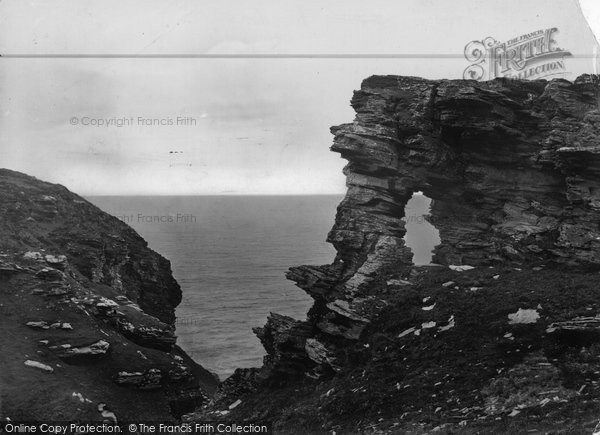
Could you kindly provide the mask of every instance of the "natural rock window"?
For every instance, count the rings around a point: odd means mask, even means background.
[[[433,251],[434,247],[440,243],[440,238],[438,229],[425,219],[429,214],[432,200],[426,196],[421,192],[415,192],[405,206],[405,215],[403,219],[405,223],[406,233],[404,237],[405,244],[413,252],[413,263],[416,265],[426,265],[432,263]]]

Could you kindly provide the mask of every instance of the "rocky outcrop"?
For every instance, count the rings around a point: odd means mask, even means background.
[[[174,308],[181,302],[181,290],[172,275],[169,261],[147,247],[147,242],[130,227],[118,219],[103,212],[95,206],[62,186],[43,182],[14,171],[0,170],[0,187],[2,191],[2,200],[0,204],[0,248],[8,252],[37,252],[48,265],[59,266],[62,258],[67,258],[72,267],[92,282],[112,287],[119,294],[125,296],[137,304],[147,313],[167,323],[174,322]],[[56,258],[47,255],[46,251],[60,253]]]
[[[304,372],[312,366],[306,359],[305,346],[306,340],[311,334],[311,326],[306,322],[297,321],[287,316],[283,316],[275,313],[271,313],[267,320],[267,324],[262,328],[254,328],[254,331],[267,351],[267,355],[264,361],[264,366],[270,374],[276,373],[293,374],[299,371]]]
[[[519,81],[503,79],[486,82],[441,80],[431,81],[412,77],[374,76],[364,81],[360,90],[355,92],[351,103],[357,114],[353,123],[333,127],[334,143],[331,149],[349,162],[345,169],[348,191],[338,210],[335,224],[327,238],[339,252],[333,264],[326,266],[304,266],[291,268],[288,276],[316,300],[312,321],[324,334],[355,340],[378,308],[373,283],[395,270],[410,269],[412,253],[405,245],[404,209],[413,192],[421,191],[433,200],[429,220],[439,229],[441,242],[434,250],[434,262],[443,265],[488,266],[506,264],[565,264],[593,270],[600,270],[600,195],[598,174],[600,163],[598,159],[600,130],[600,79],[596,76],[581,76],[573,83],[563,80]]]
[[[347,194],[337,209],[335,225],[327,236],[338,252],[331,265],[292,267],[286,275],[315,300],[305,323],[272,314],[266,327],[256,330],[268,353],[263,367],[225,381],[214,404],[197,417],[227,412],[228,418],[272,418],[281,432],[289,432],[292,423],[308,431],[388,433],[419,433],[447,428],[452,434],[468,425],[472,433],[520,433],[525,423],[540,431],[563,427],[567,433],[591,431],[599,420],[593,409],[599,402],[596,355],[600,346],[597,324],[600,297],[595,289],[600,268],[600,77],[585,75],[576,80],[526,81],[499,79],[487,82],[459,80],[432,81],[413,77],[374,76],[365,80],[350,102],[357,113],[354,122],[331,128],[335,140],[331,149],[346,159]],[[441,243],[434,250],[435,267],[414,267],[410,250],[405,244],[405,205],[417,190],[432,199],[429,221],[439,230]],[[243,403],[230,412],[224,407],[243,396]]]
[[[421,191],[433,200],[430,220],[439,229],[441,241],[435,252],[435,263],[485,265],[539,260],[598,268],[600,264],[597,218],[599,203],[597,180],[600,124],[598,76],[582,76],[573,83],[564,80],[536,81],[495,80],[488,82],[458,81],[430,81],[416,78],[392,76],[374,76],[364,81],[360,91],[355,92],[351,103],[357,113],[355,122],[331,128],[335,137],[332,149],[350,162],[344,170],[349,192],[339,206],[335,224],[327,239],[339,251],[335,263],[327,268],[293,268],[289,275],[312,295],[343,281],[343,291],[349,293],[357,291],[388,265],[410,264],[411,254],[404,244],[404,207],[414,192]]]
[[[169,262],[147,247],[146,242],[129,227],[61,186],[50,184],[13,171],[0,170],[0,311],[2,383],[0,411],[2,417],[14,420],[39,420],[92,421],[105,418],[106,412],[120,420],[172,420],[206,402],[215,389],[217,381],[213,375],[195,363],[177,347],[174,324],[174,309],[181,299],[181,290],[172,276]]]

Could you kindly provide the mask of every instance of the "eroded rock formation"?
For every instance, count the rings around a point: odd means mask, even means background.
[[[459,433],[468,425],[471,433],[520,433],[524,428],[569,433],[591,432],[598,423],[600,337],[596,331],[600,305],[597,281],[600,268],[600,77],[585,75],[576,80],[526,81],[499,79],[488,82],[457,80],[432,81],[413,77],[375,76],[366,79],[351,101],[357,115],[354,122],[331,128],[335,140],[332,149],[346,159],[347,195],[338,207],[336,221],[327,239],[338,251],[331,265],[292,267],[287,276],[316,300],[304,322],[272,314],[266,326],[256,330],[268,353],[262,369],[240,370],[224,382],[210,408],[187,418],[271,418],[283,434],[297,430],[348,433],[425,433],[433,429]],[[417,267],[412,264],[412,254],[405,244],[404,206],[416,190],[433,199],[429,220],[439,229],[441,242],[434,250],[435,266]]]
[[[503,79],[486,82],[446,80],[434,81],[411,77],[373,76],[364,81],[360,90],[355,92],[351,103],[356,112],[355,122],[333,127],[334,143],[331,148],[349,162],[345,169],[348,191],[338,210],[335,224],[327,237],[337,250],[336,260],[329,266],[304,266],[291,268],[288,276],[316,300],[311,319],[318,329],[328,336],[356,339],[378,306],[371,282],[386,278],[391,270],[410,269],[412,254],[404,242],[405,229],[404,212],[406,204],[414,192],[421,191],[433,200],[429,220],[439,229],[441,242],[435,249],[433,262],[441,265],[562,264],[595,270],[600,269],[600,117],[600,81],[598,76],[580,76],[574,83],[563,80],[520,81]]]
[[[336,222],[327,239],[339,251],[335,263],[324,272],[322,268],[292,269],[290,276],[314,295],[320,287],[331,288],[330,283],[344,281],[344,291],[355,291],[387,264],[410,263],[411,254],[404,244],[404,207],[414,191],[421,191],[432,199],[431,220],[440,232],[441,243],[436,249],[434,262],[441,264],[491,265],[497,262],[543,260],[598,267],[600,240],[597,215],[600,208],[598,166],[600,122],[598,76],[582,76],[573,83],[564,80],[544,81],[495,80],[490,82],[432,81],[412,77],[376,76],[364,81],[360,91],[355,92],[351,103],[357,113],[355,122],[331,128],[335,137],[332,149],[350,162],[345,169],[348,191],[338,210]]]

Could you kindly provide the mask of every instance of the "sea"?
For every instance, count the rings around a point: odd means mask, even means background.
[[[179,345],[197,362],[223,379],[232,374],[236,368],[261,366],[265,352],[251,328],[264,325],[269,312],[281,313],[303,321],[313,301],[307,294],[285,278],[285,272],[290,266],[330,264],[335,256],[334,247],[325,241],[334,221],[337,206],[344,195],[301,196],[103,196],[87,197],[89,201],[128,224],[146,240],[151,248],[170,260],[174,276],[182,288],[183,300],[176,310],[176,329]],[[415,264],[428,264],[431,259],[431,250],[438,241],[435,228],[424,219],[429,209],[430,199],[417,194],[409,202],[406,209],[407,243],[413,251]]]

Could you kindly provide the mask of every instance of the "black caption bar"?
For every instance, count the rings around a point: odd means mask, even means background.
[[[229,422],[225,421],[215,422],[176,423],[170,422],[122,422],[117,424],[113,423],[93,422],[74,422],[40,421],[34,422],[6,421],[0,423],[0,433],[7,434],[46,434],[53,435],[98,434],[119,434],[134,435],[157,434],[252,434],[273,434],[271,423],[261,422],[255,423],[241,422]]]

